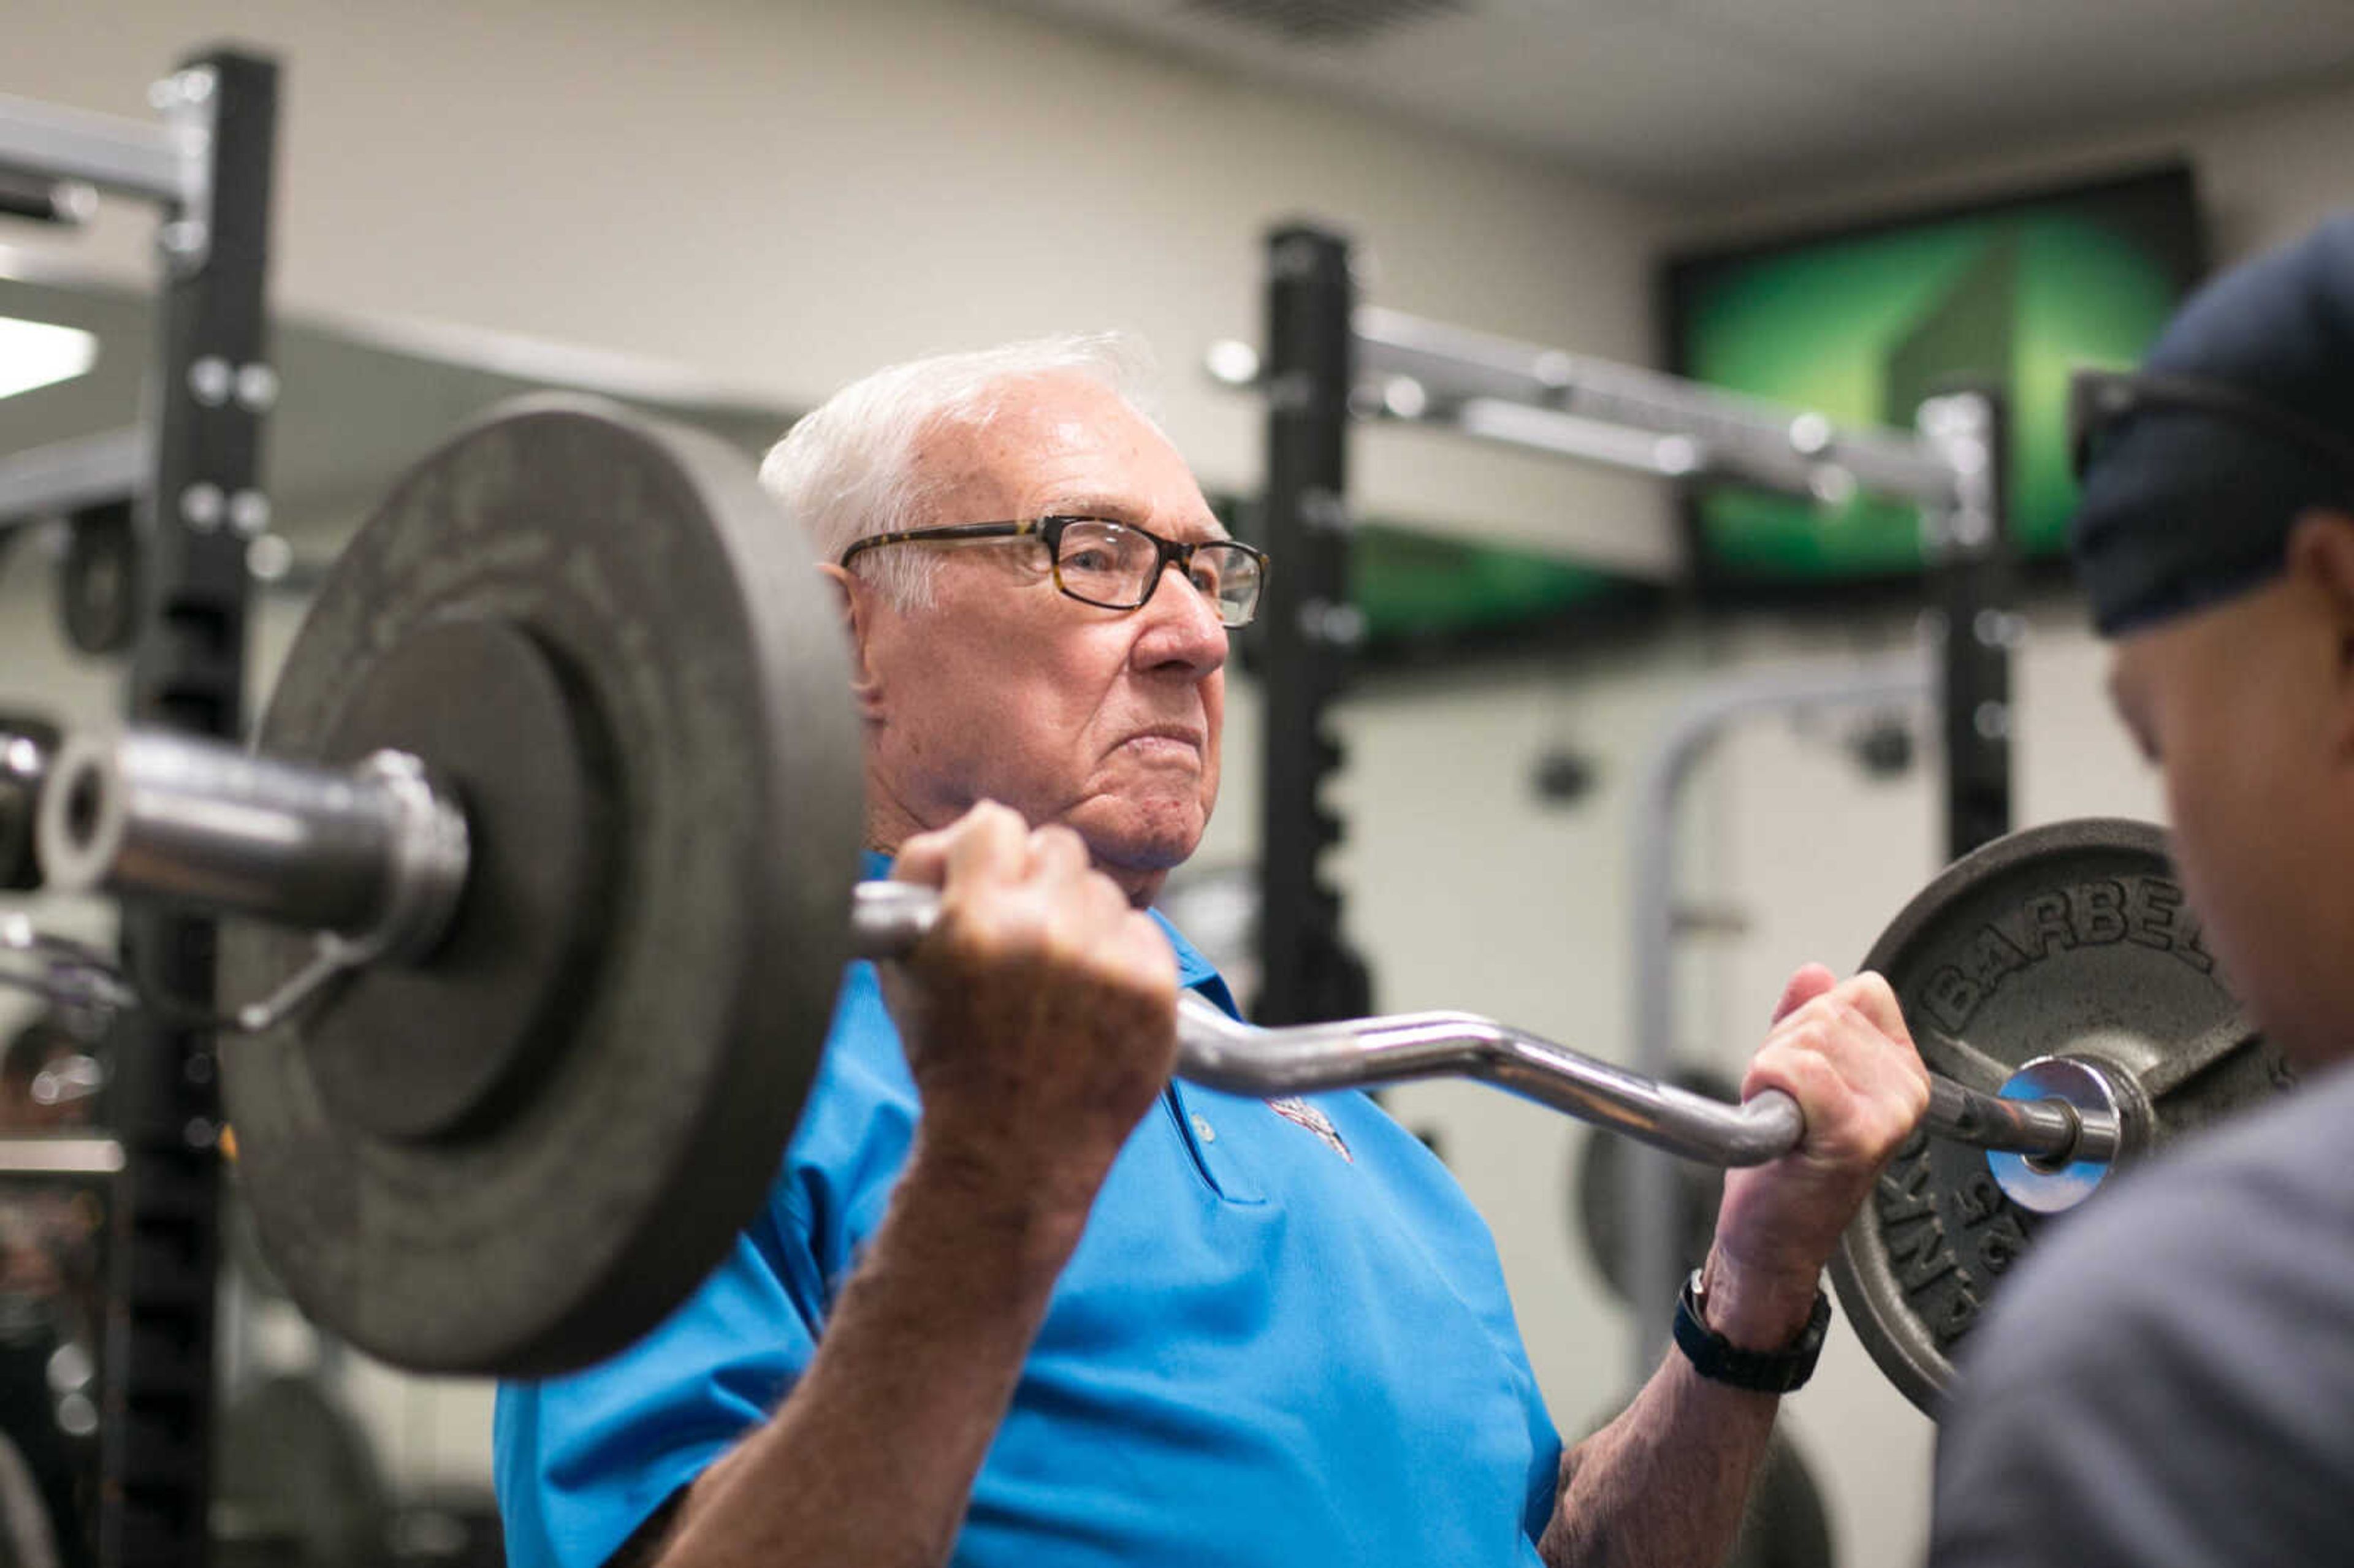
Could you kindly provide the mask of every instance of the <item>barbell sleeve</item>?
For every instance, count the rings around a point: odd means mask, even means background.
[[[1937,1135],[1990,1150],[2018,1153],[2040,1163],[2059,1166],[2079,1161],[2106,1164],[2115,1161],[2123,1141],[2123,1128],[2117,1117],[2055,1098],[2013,1099],[1973,1090],[1949,1078],[1931,1075],[1931,1102],[1924,1121]]]
[[[470,853],[465,819],[456,805],[434,789],[412,758],[384,751],[345,768],[258,758],[228,744],[159,729],[72,736],[58,751],[37,809],[36,839],[47,885],[58,891],[129,893],[377,945],[391,957],[416,957],[438,938],[462,890]]]

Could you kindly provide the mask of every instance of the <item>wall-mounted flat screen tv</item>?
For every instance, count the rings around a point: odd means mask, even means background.
[[[2012,463],[2009,491],[2011,539],[2026,561],[2059,556],[2075,496],[2063,433],[2067,376],[2076,364],[2129,365],[2139,358],[2204,270],[2204,242],[2190,169],[2175,164],[2135,175],[1674,259],[1665,266],[1662,289],[1670,366],[1683,376],[1850,421],[1911,427],[1919,402],[1940,390],[1972,383],[1999,386],[2009,397]],[[1694,486],[1686,503],[1691,556],[1702,597],[1720,600],[1810,595],[1836,585],[1900,583],[1924,566],[1919,512],[1913,504],[1860,496],[1833,505],[1722,484]]]

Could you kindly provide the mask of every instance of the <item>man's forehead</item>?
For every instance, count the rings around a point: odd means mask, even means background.
[[[1188,535],[1225,535],[1184,461],[1161,432],[1109,387],[1074,374],[1041,378],[1011,387],[991,418],[941,434],[927,462],[942,483],[941,505],[949,510],[995,507],[1008,515],[1092,515],[1150,525]]]
[[[1000,447],[1029,451],[1088,450],[1132,438],[1139,432],[1157,433],[1117,390],[1094,377],[1076,372],[1057,372],[1010,381],[996,388],[985,417],[967,421],[964,428],[982,449]]]

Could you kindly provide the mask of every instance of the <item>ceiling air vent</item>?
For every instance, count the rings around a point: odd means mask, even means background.
[[[1469,11],[1470,0],[1178,0],[1181,10],[1228,21],[1277,37],[1292,46],[1357,46],[1400,26],[1438,16]]]

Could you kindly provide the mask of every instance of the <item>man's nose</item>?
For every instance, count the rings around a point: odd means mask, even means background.
[[[1146,668],[1181,667],[1193,677],[1200,678],[1222,667],[1228,654],[1228,638],[1214,604],[1173,561],[1163,566],[1163,579],[1140,612],[1149,622],[1137,642],[1138,661]]]

